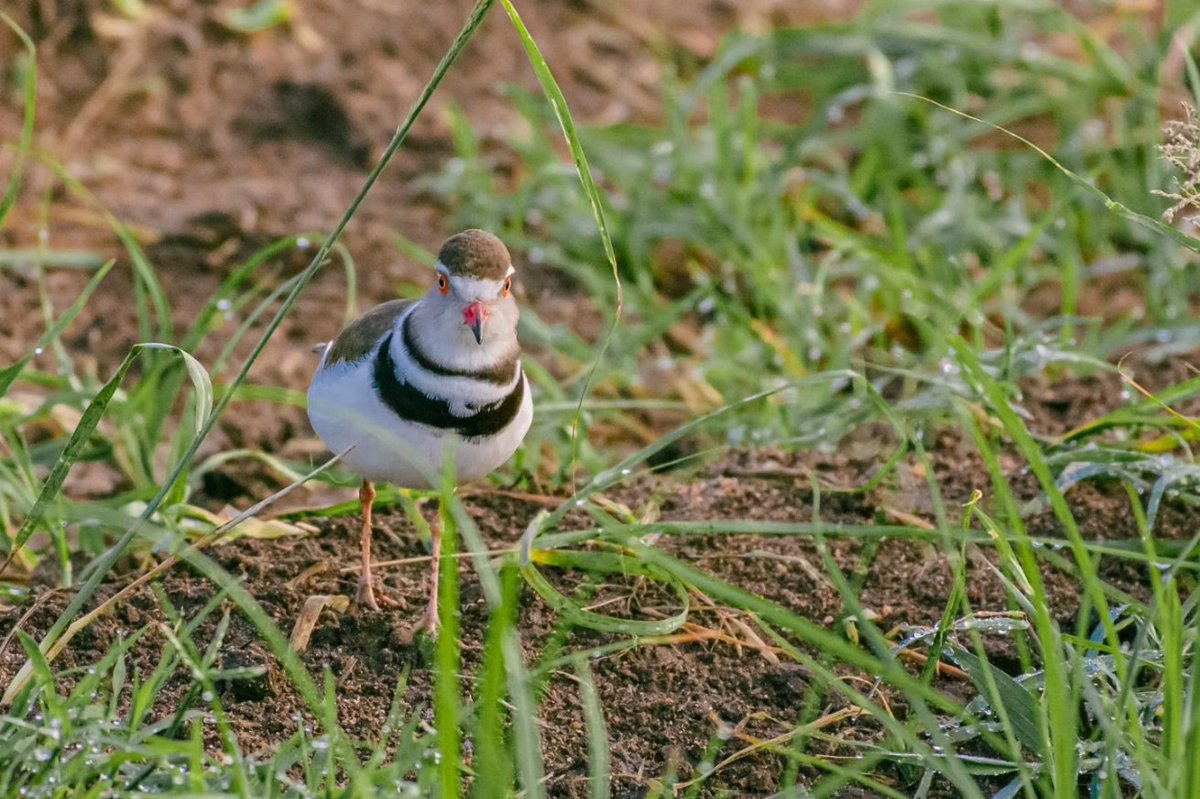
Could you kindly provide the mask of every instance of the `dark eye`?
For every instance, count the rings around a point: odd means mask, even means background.
[[[512,278],[508,276],[505,280],[502,286],[502,290],[501,292],[502,296],[508,296],[511,290]]]
[[[449,289],[449,285],[447,277],[443,274],[438,273],[438,287],[440,291],[443,295],[447,293]]]

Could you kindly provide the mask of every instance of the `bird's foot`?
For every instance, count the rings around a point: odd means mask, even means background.
[[[372,579],[365,575],[359,578],[355,600],[356,604],[374,611],[379,611],[385,608],[392,609],[400,607],[400,603],[381,592],[377,597],[372,583]]]
[[[416,618],[411,618],[410,622],[397,629],[399,634],[398,639],[401,644],[416,646],[424,661],[432,665],[435,661],[435,649],[434,645],[438,639],[440,627],[436,613],[426,610]]]

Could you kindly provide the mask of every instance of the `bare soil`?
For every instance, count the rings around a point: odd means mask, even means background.
[[[224,277],[258,247],[282,235],[331,229],[470,10],[463,0],[424,5],[419,15],[382,2],[299,1],[292,23],[247,36],[222,22],[233,3],[167,2],[130,21],[107,3],[28,0],[14,10],[39,47],[38,144],[95,195],[97,206],[62,188],[43,166],[32,167],[0,247],[34,249],[44,226],[52,250],[80,249],[123,259],[63,341],[87,368],[106,375],[138,337],[130,307],[130,267],[98,207],[131,227],[162,274],[181,329]],[[640,796],[669,769],[688,778],[721,727],[733,728],[715,759],[793,729],[812,686],[809,673],[773,657],[746,637],[747,619],[700,608],[692,621],[727,638],[633,648],[593,663],[609,731],[616,796]],[[822,4],[822,10],[769,0],[675,4],[622,0],[616,3],[527,1],[519,5],[581,121],[654,120],[658,107],[658,78],[664,57],[685,72],[706,62],[728,30],[849,15],[853,4]],[[446,212],[419,189],[419,179],[441,168],[452,151],[443,108],[453,103],[477,126],[504,171],[503,144],[515,121],[500,84],[535,85],[509,24],[497,10],[452,72],[432,109],[347,232],[364,305],[392,297],[398,284],[422,279],[421,268],[396,254],[395,231],[431,249],[446,235]],[[636,476],[610,494],[633,509],[655,504],[664,519],[812,520],[812,476],[833,487],[861,487],[887,455],[886,437],[869,430],[825,455],[762,450],[729,453],[691,473]],[[418,563],[379,569],[398,610],[324,615],[303,658],[316,678],[327,665],[338,680],[339,719],[349,733],[368,740],[378,732],[402,673],[410,674],[404,700],[411,709],[429,708],[432,672],[410,633],[426,595],[425,566]],[[841,629],[844,609],[812,542],[798,537],[721,536],[658,541],[664,551],[832,629]],[[357,518],[313,520],[321,532],[304,538],[236,541],[212,553],[288,631],[308,595],[354,593]],[[947,560],[936,546],[885,540],[877,546],[847,540],[830,542],[837,564],[859,584],[860,601],[891,625],[932,625],[940,616],[949,590]],[[265,753],[307,720],[300,700],[246,620],[235,613],[224,647],[225,665],[264,665],[265,678],[225,685],[222,698],[245,752]],[[251,374],[254,383],[303,389],[312,367],[310,346],[337,333],[346,290],[338,270],[326,269]],[[586,743],[577,684],[555,674],[542,689],[543,740],[552,795],[586,796]],[[874,492],[828,490],[822,497],[821,519],[850,522],[933,520],[933,504],[920,463],[911,456]],[[1052,436],[1121,405],[1122,382],[1110,376],[1036,381],[1023,386],[1036,433]],[[301,411],[233,406],[208,451],[244,445],[298,457],[320,451]],[[0,269],[0,364],[26,353],[44,325],[33,270]],[[943,501],[953,514],[990,479],[971,446],[952,432],[933,430],[927,442]],[[61,667],[91,664],[121,636],[164,616],[153,593],[144,591],[80,635],[58,659]],[[1069,498],[1084,535],[1101,540],[1136,538],[1123,486],[1093,482],[1070,490]],[[510,546],[542,504],[510,495],[480,492],[467,504],[492,547]],[[761,751],[719,768],[709,789],[741,796],[766,796],[778,786],[785,762]],[[607,612],[651,619],[673,612],[673,598],[642,582],[617,580],[603,588]],[[465,672],[479,664],[487,608],[473,573],[461,571]],[[377,559],[421,558],[425,549],[398,508],[377,514]],[[255,472],[230,469],[205,482],[203,500],[244,504],[274,488]],[[520,630],[532,662],[560,621],[527,586],[522,589]],[[213,585],[183,568],[158,583],[180,613],[193,614],[213,596]],[[35,611],[24,623],[26,633],[44,633],[70,599],[41,575],[33,576]],[[1004,591],[979,556],[971,565],[970,600],[976,610],[1006,610]],[[569,321],[587,298],[561,299],[526,283],[522,299],[550,321]],[[1061,622],[1072,625],[1080,597],[1069,574],[1046,567],[1051,602]],[[1153,388],[1190,376],[1186,356],[1137,362],[1138,378]],[[1191,507],[1171,505],[1162,512],[1161,536],[1189,537],[1200,520]],[[1143,597],[1146,576],[1124,562],[1104,561],[1104,575],[1114,586]],[[87,276],[58,269],[49,275],[50,300],[61,309],[76,295]],[[1038,497],[1034,481],[1007,450],[1002,461],[1024,501]],[[152,667],[164,641],[152,630],[131,652],[133,667]],[[847,718],[826,731],[867,740],[880,733],[871,721]],[[14,142],[20,121],[17,103],[0,103],[0,141]],[[122,488],[102,474],[73,484],[79,495],[109,495]],[[273,265],[263,280],[277,281],[303,267],[308,255],[299,251]],[[0,31],[6,87],[14,83],[16,38]],[[173,713],[188,683],[180,672],[163,695],[159,713]],[[18,646],[0,652],[0,685],[12,677],[22,658]],[[565,641],[571,648],[604,644],[605,635],[575,629]],[[1027,520],[1034,534],[1059,535],[1053,516],[1046,511]],[[9,634],[25,607],[0,614],[0,637]],[[116,573],[97,599],[110,596],[137,573]],[[943,676],[937,686],[957,696],[969,695],[966,684]],[[911,787],[900,772],[883,775],[903,791]],[[547,570],[566,589],[578,575]],[[832,694],[819,707],[824,715],[842,707]],[[0,149],[0,174],[13,154]]]
[[[698,607],[692,616],[694,641],[633,648],[592,662],[609,731],[616,796],[640,796],[669,769],[688,778],[719,730],[734,731],[715,754],[718,762],[749,744],[789,732],[814,685],[807,670],[770,654],[745,632],[754,622],[729,611]],[[405,706],[428,714],[433,671],[413,628],[420,618],[428,585],[423,544],[399,508],[377,513],[377,560],[418,559],[405,565],[380,567],[384,591],[400,608],[323,615],[303,659],[316,679],[327,666],[337,678],[339,719],[350,734],[370,741],[382,725],[401,675],[408,672]],[[768,450],[729,453],[686,477],[637,475],[609,495],[631,506],[654,498],[664,520],[812,521],[812,477],[828,485],[848,487],[866,483],[882,460],[865,437],[825,456]],[[744,587],[832,630],[841,630],[846,608],[826,575],[816,544],[805,537],[714,536],[659,540],[661,549],[736,586]],[[354,517],[315,521],[321,532],[310,537],[235,541],[212,553],[251,592],[284,631],[291,629],[307,596],[354,593],[358,521]],[[861,605],[879,614],[883,628],[937,623],[951,587],[948,560],[937,545],[885,539],[876,546],[859,540],[830,540],[830,552],[848,579],[858,582]],[[247,753],[265,753],[303,724],[312,725],[301,700],[247,621],[235,612],[223,649],[223,666],[265,665],[266,677],[225,685],[221,699]],[[566,674],[553,674],[542,689],[543,741],[552,796],[586,796],[587,742],[577,683]],[[918,459],[907,456],[890,479],[873,492],[823,494],[821,520],[851,523],[932,521],[930,498]],[[88,666],[124,635],[164,616],[155,595],[144,589],[78,638],[59,658],[59,667]],[[1091,539],[1119,540],[1136,538],[1124,488],[1114,482],[1078,485],[1067,494],[1081,529]],[[931,461],[947,507],[957,512],[975,489],[990,489],[985,468],[957,435],[946,431],[930,441]],[[508,548],[543,504],[537,501],[486,491],[467,497],[468,508],[492,548]],[[602,587],[603,612],[641,619],[662,618],[678,610],[676,599],[641,579],[615,580]],[[759,797],[776,789],[785,764],[779,756],[757,753],[721,767],[711,781],[712,790]],[[464,565],[461,576],[464,674],[471,674],[480,661],[488,609],[474,574]],[[561,622],[534,591],[521,588],[519,630],[530,663],[542,653]],[[167,598],[184,615],[195,613],[215,594],[211,582],[180,567],[158,582]],[[987,565],[990,556],[977,552],[969,568],[969,601],[978,612],[1008,610],[1003,587]],[[1073,629],[1079,606],[1078,583],[1068,572],[1045,566],[1050,603],[1060,623]],[[34,587],[39,607],[23,625],[31,635],[46,631],[70,597],[43,584]],[[1102,575],[1112,586],[1146,599],[1146,575],[1123,559],[1103,560]],[[1188,538],[1200,522],[1200,509],[1172,505],[1164,512],[1161,535]],[[847,718],[825,729],[848,740],[873,740],[881,731],[869,718]],[[132,649],[130,667],[152,669],[166,643],[153,630]],[[174,713],[190,681],[181,670],[162,694],[158,713]],[[564,639],[569,650],[616,641],[612,636],[576,629]],[[1037,513],[1027,521],[1034,535],[1062,535],[1051,513]],[[19,646],[0,654],[0,683],[11,677],[24,659]],[[1005,455],[1022,501],[1038,497],[1033,482]],[[995,663],[1019,668],[1008,639],[989,642]],[[972,695],[967,683],[948,674],[934,684],[959,699]],[[544,572],[565,591],[577,585],[579,575],[548,569]],[[0,618],[0,636],[8,633],[24,609],[14,608]],[[844,699],[828,694],[819,709],[822,716],[844,707]],[[136,574],[116,576],[101,593],[101,600]],[[884,774],[901,791],[913,788],[900,773]],[[903,696],[886,696],[895,713],[904,715]],[[196,641],[204,647],[216,622],[204,626]],[[1061,396],[1069,395],[1079,383],[1061,383]],[[854,755],[829,745],[830,757]],[[936,795],[955,795],[944,785]]]

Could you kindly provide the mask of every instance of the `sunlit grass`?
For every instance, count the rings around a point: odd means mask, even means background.
[[[1034,436],[1022,415],[1021,378],[1114,370],[1106,359],[1128,345],[1200,345],[1189,304],[1200,288],[1188,237],[1153,223],[1164,205],[1157,82],[1165,44],[1131,24],[1121,51],[1056,6],[961,3],[872,5],[854,23],[731,37],[698,74],[665,73],[662,124],[580,128],[514,4],[502,2],[544,94],[509,91],[527,132],[509,143],[518,178],[499,182],[465,117],[453,119],[457,160],[429,181],[463,223],[495,229],[533,269],[558,269],[602,319],[599,338],[546,322],[530,307],[521,318],[541,410],[525,450],[507,474],[570,496],[524,532],[519,554],[494,562],[464,505],[443,489],[448,539],[442,611],[457,598],[456,545],[470,558],[491,612],[472,698],[461,689],[458,624],[448,615],[435,655],[434,729],[403,703],[403,679],[387,724],[372,741],[353,741],[339,728],[332,675],[309,673],[256,599],[197,546],[181,522],[197,478],[236,453],[198,459],[199,446],[231,400],[296,404],[287,390],[246,384],[249,369],[336,243],[362,194],[329,237],[305,237],[314,257],[304,272],[268,290],[249,282],[261,265],[302,244],[298,235],[269,245],[236,268],[181,335],[156,270],[129,229],[110,218],[133,270],[140,344],[107,382],[77,373],[65,346],[55,348],[59,373],[35,372],[33,356],[53,347],[111,267],[85,258],[96,274],[72,307],[46,318],[46,333],[25,358],[0,370],[0,527],[10,559],[26,570],[48,557],[72,600],[42,641],[16,634],[29,659],[0,727],[0,786],[31,796],[102,795],[106,790],[247,795],[545,795],[537,699],[549,675],[570,671],[581,695],[591,797],[611,794],[610,745],[595,661],[632,647],[687,646],[693,601],[707,601],[745,618],[764,649],[806,668],[811,688],[791,733],[771,741],[729,743],[719,732],[682,774],[657,774],[659,795],[703,795],[736,759],[766,751],[781,759],[784,795],[830,796],[852,784],[889,796],[926,796],[937,783],[969,797],[1200,796],[1195,584],[1197,537],[1185,542],[1155,540],[1163,502],[1200,502],[1190,419],[1166,409],[1200,393],[1196,379],[1146,399],[1133,390],[1109,403],[1115,410],[1060,437]],[[612,501],[612,491],[666,463],[687,480],[690,466],[729,446],[831,447],[867,423],[892,432],[870,487],[886,484],[902,461],[928,465],[926,433],[952,427],[973,444],[992,482],[964,508],[947,508],[931,469],[924,468],[935,512],[911,523],[846,525],[822,520],[823,485],[813,482],[810,522],[664,521]],[[60,673],[55,645],[130,546],[169,548],[220,589],[201,612],[184,619],[158,594],[163,619],[117,644],[90,670]],[[833,629],[711,575],[656,542],[694,536],[790,536],[809,540],[847,615]],[[267,755],[243,753],[213,685],[258,676],[215,666],[232,607],[251,621],[307,705],[294,736]],[[860,542],[868,566],[884,539],[934,547],[951,567],[940,625],[894,634],[859,602],[865,571],[843,572],[828,545],[843,538]],[[589,608],[587,586],[573,594],[552,578],[568,568],[591,578],[651,580],[677,599],[666,618],[628,618]],[[1077,529],[1066,492],[1098,478],[1127,485],[1136,540],[1088,540]],[[518,579],[524,579],[561,620],[535,663],[524,662],[515,615]],[[1087,290],[1113,271],[1129,273],[1143,290],[1139,316],[1079,319]],[[61,496],[66,472],[89,457],[113,465],[130,490],[93,506]],[[366,193],[491,5],[482,2],[371,175]],[[970,563],[983,563],[1004,585],[1007,612],[985,613],[967,601]],[[1072,576],[1083,600],[1073,625],[1062,626],[1042,574],[1050,568]],[[1146,574],[1148,601],[1117,590],[1099,575],[1104,558],[1126,561]],[[191,679],[184,703],[166,720],[149,716],[166,677],[181,667]],[[129,675],[126,653],[153,631],[165,642],[153,674]],[[974,692],[965,702],[941,690],[938,663],[959,667]],[[0,213],[0,226],[14,202],[32,134],[24,131]],[[989,662],[988,637],[1011,638],[1019,674]],[[1028,534],[1026,520],[1047,507],[1064,530],[1061,539]],[[1019,496],[1001,451],[1037,480],[1037,497]],[[33,131],[36,74],[25,71],[25,131]],[[604,644],[580,650],[571,641],[576,627],[604,632]],[[35,438],[57,408],[72,410],[72,423]],[[211,364],[193,353],[219,331],[223,348]],[[834,724],[873,725],[870,741],[839,734]],[[71,259],[33,253],[40,276]],[[850,709],[834,720],[818,715],[830,695]],[[14,401],[14,385],[44,398],[36,408]],[[257,332],[251,356],[236,364],[236,343]],[[853,761],[824,756],[829,743],[856,750]],[[218,632],[201,648],[193,636],[206,619]],[[289,481],[308,468],[267,459]],[[72,573],[72,549],[92,556],[82,575]],[[907,716],[892,713],[886,691],[905,698]],[[1046,153],[996,133],[996,125],[1021,135]],[[881,694],[845,677],[869,674]],[[352,290],[354,264],[340,252]],[[785,110],[798,94],[806,111]]]

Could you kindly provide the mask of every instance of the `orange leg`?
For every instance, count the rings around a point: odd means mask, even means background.
[[[438,600],[441,548],[441,533],[440,502],[436,502],[434,515],[430,525],[431,537],[431,559],[432,563],[430,597],[427,611],[426,628],[431,636],[436,636],[439,627]]]
[[[373,587],[373,579],[371,571],[372,504],[376,493],[371,481],[364,480],[359,492],[359,496],[362,507],[363,523],[361,535],[361,569],[359,578],[356,598],[357,602],[373,610],[379,610],[380,606],[375,597]]]

